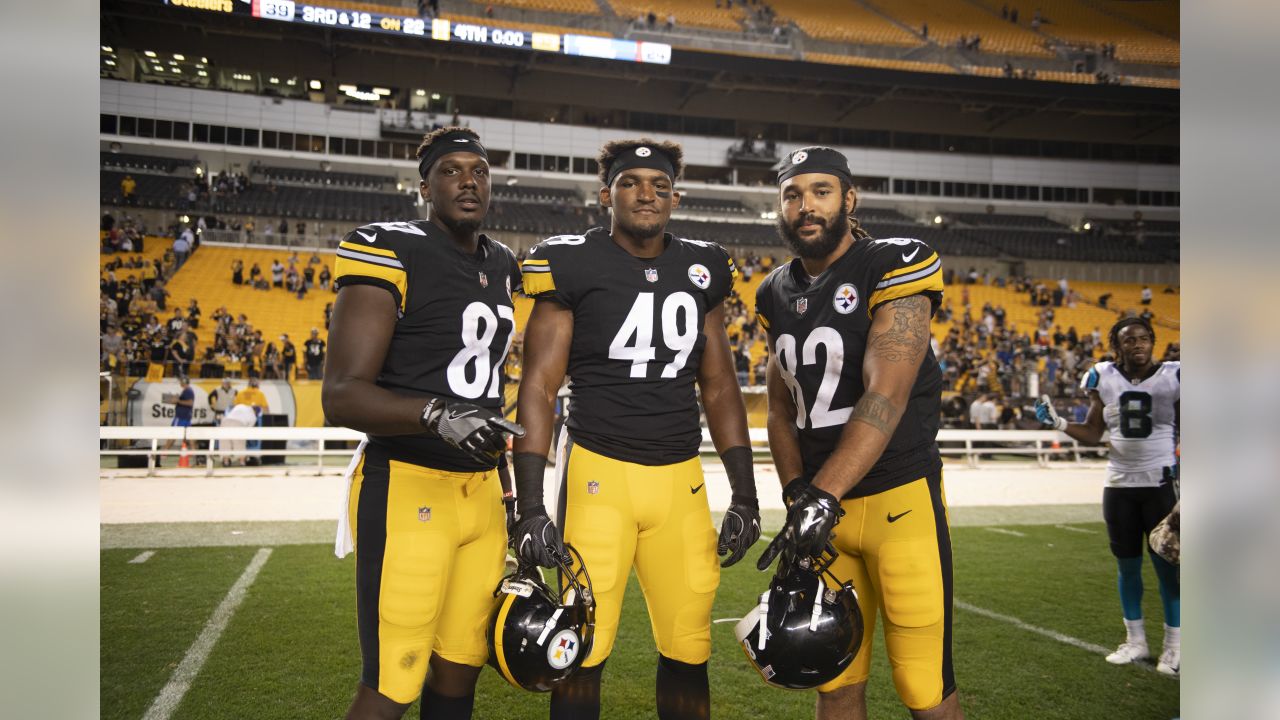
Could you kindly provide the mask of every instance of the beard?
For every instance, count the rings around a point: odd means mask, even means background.
[[[842,200],[840,208],[835,217],[829,219],[820,217],[811,213],[801,216],[793,223],[788,223],[785,217],[780,215],[777,221],[778,233],[796,256],[805,259],[820,259],[828,256],[838,247],[844,236],[850,232],[847,201]],[[807,221],[815,222],[822,226],[822,232],[815,240],[806,241],[799,236],[799,227]]]
[[[441,223],[456,237],[464,237],[477,232],[480,228],[482,224],[482,220],[478,218],[451,218],[443,214],[438,216]]]

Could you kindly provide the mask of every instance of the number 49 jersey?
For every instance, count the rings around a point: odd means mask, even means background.
[[[464,400],[502,414],[504,400],[501,374],[514,329],[513,290],[519,290],[520,276],[514,254],[505,246],[481,234],[478,254],[464,254],[446,233],[428,220],[407,222],[376,223],[352,230],[339,245],[335,265],[335,283],[338,289],[359,283],[384,288],[394,297],[399,315],[376,385],[401,394]],[[370,436],[370,442],[384,448],[392,459],[447,471],[473,472],[491,469],[433,436],[423,435]]]
[[[662,465],[685,461],[697,454],[701,441],[699,410],[694,385],[706,340],[702,331],[706,315],[729,295],[738,271],[726,251],[718,245],[665,235],[666,248],[656,259],[637,258],[619,247],[604,228],[593,228],[581,236],[568,235],[549,238],[531,249],[522,267],[525,294],[540,300],[553,300],[573,310],[574,328],[567,369],[570,380],[571,403],[566,425],[574,442],[610,458],[645,465]]]
[[[1112,361],[1098,362],[1082,378],[1081,387],[1087,391],[1097,391],[1103,406],[1103,416],[1107,427],[1110,449],[1108,463],[1108,484],[1114,486],[1158,486],[1164,481],[1164,468],[1176,465],[1177,423],[1177,407],[1180,397],[1180,363],[1175,361],[1158,364],[1150,376],[1135,381],[1127,378]]]
[[[941,261],[932,249],[916,239],[891,238],[879,240],[859,239],[812,283],[798,258],[774,270],[757,289],[757,313],[772,342],[781,376],[791,394],[797,410],[795,421],[805,474],[810,477],[817,473],[838,444],[853,409],[865,392],[863,362],[873,315],[886,301],[922,294],[932,302],[931,313],[940,305],[943,289]],[[936,443],[940,411],[941,373],[931,348],[927,349],[901,419],[883,454],[845,498],[862,497],[884,491],[925,476],[942,466]]]

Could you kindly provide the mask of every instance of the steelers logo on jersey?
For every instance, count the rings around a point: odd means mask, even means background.
[[[642,146],[635,149],[635,155],[639,157],[648,157],[652,154],[652,150],[650,148]]]
[[[791,160],[793,165],[797,165],[802,163],[806,161],[808,157],[807,151],[799,150],[792,154]]]
[[[848,314],[854,311],[858,307],[859,300],[856,288],[852,283],[846,283],[841,285],[836,289],[833,300],[834,309],[841,314]]]
[[[711,281],[711,275],[709,270],[702,264],[692,264],[688,270],[688,277],[693,284],[700,289],[707,289]]]

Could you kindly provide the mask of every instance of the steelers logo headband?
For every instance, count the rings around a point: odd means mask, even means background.
[[[785,157],[777,174],[777,183],[780,184],[789,178],[799,174],[818,173],[834,175],[843,179],[853,185],[853,180],[847,158],[837,150],[828,147],[810,146],[793,151]]]
[[[487,160],[487,153],[482,144],[474,137],[467,133],[456,131],[442,135],[433,142],[426,153],[419,161],[420,176],[425,180],[432,165],[439,159],[445,155],[460,152],[466,152],[478,155]]]
[[[661,152],[650,146],[641,145],[623,152],[615,160],[609,170],[606,185],[610,187],[618,175],[627,170],[637,168],[644,168],[657,170],[665,173],[674,183],[675,177],[675,171],[672,163],[665,153]]]

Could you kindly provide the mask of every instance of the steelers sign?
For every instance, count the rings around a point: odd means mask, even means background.
[[[841,285],[836,289],[833,300],[834,309],[839,313],[844,314],[848,314],[854,311],[858,305],[859,300],[856,288],[853,284],[847,283]]]
[[[547,651],[548,664],[553,668],[559,670],[570,666],[578,655],[580,640],[576,632],[571,629],[565,629],[553,636]]]

